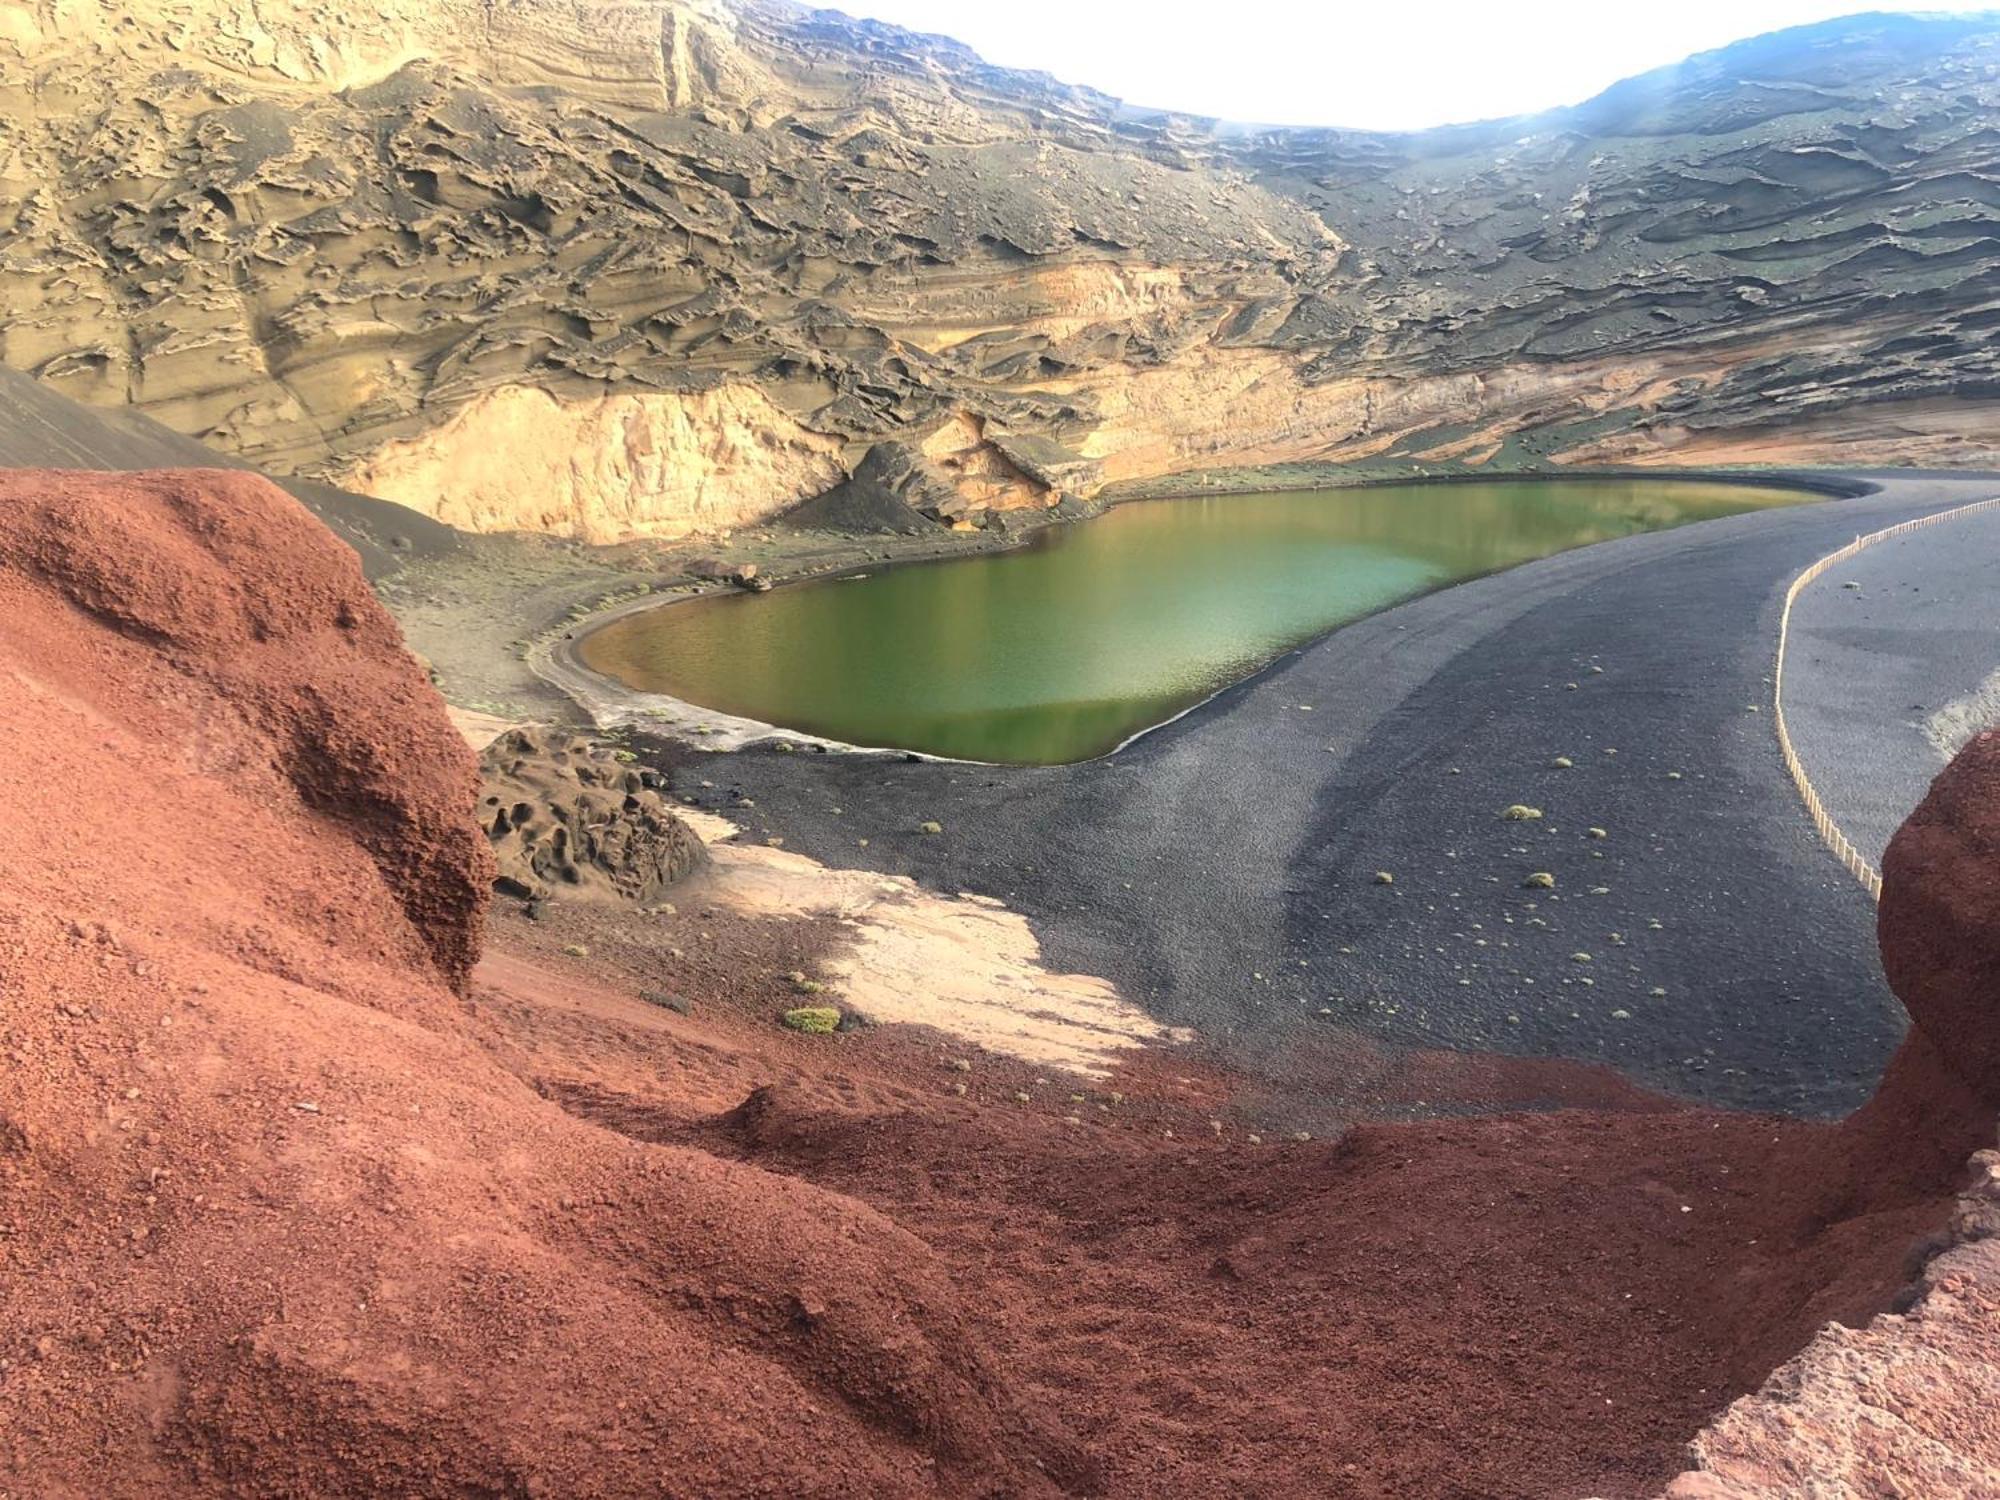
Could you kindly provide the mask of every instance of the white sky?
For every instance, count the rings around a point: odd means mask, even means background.
[[[1038,69],[1138,104],[1255,123],[1312,124],[1394,129],[1490,118],[1579,102],[1619,79],[1764,31],[1858,11],[1939,8],[1850,0],[1456,0],[1020,0],[807,0],[833,8],[959,39],[995,63]]]

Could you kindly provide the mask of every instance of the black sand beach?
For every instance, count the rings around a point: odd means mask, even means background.
[[[1311,1042],[1314,1027],[1355,1028],[1394,1046],[1489,1052],[1607,1064],[1648,1087],[1708,1103],[1810,1114],[1845,1112],[1866,1098],[1904,1023],[1878,972],[1869,898],[1818,844],[1782,767],[1771,728],[1769,680],[1780,596],[1798,569],[1859,533],[1991,493],[1993,478],[1880,475],[1874,496],[1748,514],[1580,549],[1416,600],[1333,633],[1108,759],[1060,768],[1017,768],[755,750],[691,760],[679,781],[702,804],[829,863],[911,874],[931,887],[991,894],[1030,916],[1052,963],[1107,976],[1166,1020],[1195,1027],[1228,1058],[1329,1109],[1367,1102]],[[1542,809],[1540,820],[1503,819],[1513,803]],[[1523,886],[1535,872],[1554,875],[1553,891]]]

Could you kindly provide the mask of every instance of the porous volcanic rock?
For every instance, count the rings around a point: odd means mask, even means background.
[[[548,731],[522,727],[502,735],[482,754],[480,814],[497,859],[495,889],[517,896],[600,896],[647,904],[706,861],[706,850],[698,836],[673,814],[661,792],[661,774],[622,763],[615,748]]]
[[[31,1497],[526,1496],[1050,1494],[1091,1484],[1075,1446],[983,1356],[929,1247],[855,1200],[694,1150],[638,1144],[574,1119],[494,1059],[455,989],[476,951],[493,863],[475,816],[476,765],[346,549],[273,485],[235,473],[0,476],[1,797],[14,809],[0,923],[0,1493]]]
[[[1885,853],[1878,928],[1885,972],[1916,1027],[1932,1040],[1945,1067],[1984,1104],[2000,1115],[2000,877],[2000,731],[1989,730],[1973,737],[1935,780],[1927,796],[1896,833]]]
[[[643,0],[579,6],[556,0],[226,0],[40,0],[0,12],[0,358],[85,401],[128,405],[267,468],[341,482],[474,530],[536,529],[602,542],[741,526],[841,485],[882,442],[914,447],[970,509],[1034,511],[1107,484],[1224,466],[1319,460],[1459,466],[1624,462],[1994,462],[1999,357],[1986,331],[2000,263],[1988,135],[2000,97],[2000,29],[1980,17],[1856,16],[1754,39],[1621,84],[1575,109],[1412,134],[1252,129],[1137,109],[1040,75],[995,68],[950,41],[769,0]]]

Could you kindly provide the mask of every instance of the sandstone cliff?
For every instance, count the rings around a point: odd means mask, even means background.
[[[1038,75],[994,69],[952,43],[763,0],[505,1],[0,4],[0,358],[85,401],[126,404],[265,467],[343,481],[472,529],[534,527],[601,541],[738,526],[833,488],[882,440],[943,454],[966,513],[1038,506],[1118,480],[1300,458],[1475,464],[1775,461],[1969,463],[1998,462],[1990,340],[1999,200],[1988,158],[2000,32],[1973,20],[1860,17],[1779,34],[1623,84],[1575,110],[1412,135],[1254,130],[1137,111]]]

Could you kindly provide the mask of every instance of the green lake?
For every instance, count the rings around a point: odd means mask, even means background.
[[[587,636],[580,653],[586,666],[637,689],[847,743],[998,762],[1061,763],[1101,755],[1327,630],[1426,591],[1587,543],[1815,497],[1794,490],[1689,481],[1560,480],[1427,484],[1138,502],[1077,525],[1049,528],[1024,550],[888,568],[872,574],[681,603],[624,617]]]

